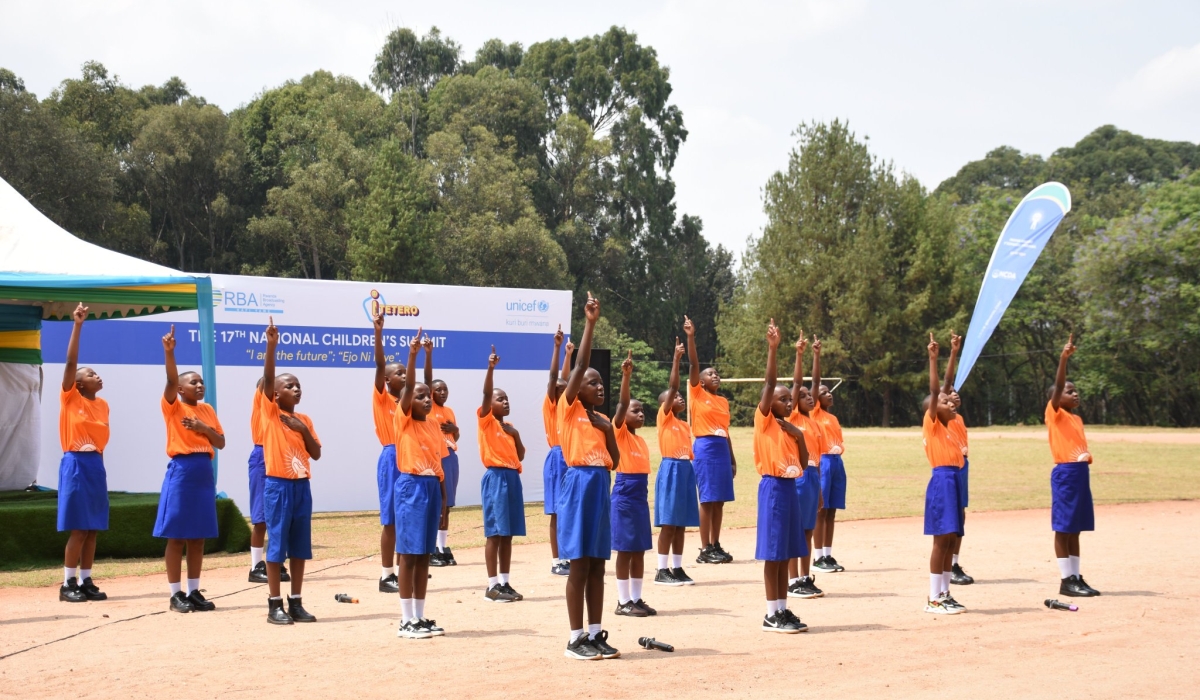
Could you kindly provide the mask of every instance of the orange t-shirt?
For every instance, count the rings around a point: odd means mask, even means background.
[[[428,418],[433,420],[439,427],[439,432],[445,442],[447,449],[457,451],[458,447],[454,439],[453,434],[449,433],[441,432],[440,427],[442,423],[451,423],[457,426],[457,419],[452,409],[447,406],[439,406],[433,401],[431,411]],[[447,456],[448,452],[443,455]]]
[[[437,476],[439,480],[445,479],[440,460],[448,453],[437,423],[428,417],[423,421],[412,419],[411,408],[408,415],[399,410],[395,413],[396,453],[397,465],[400,472],[426,476]]]
[[[548,395],[543,398],[542,415],[546,438],[548,446],[552,448],[560,445],[560,439],[558,431],[557,412],[557,408]]]
[[[819,466],[822,450],[822,442],[820,426],[812,418],[794,409],[787,420],[801,430],[804,434],[805,445],[808,453],[808,466]]]
[[[835,415],[822,409],[818,401],[810,413],[810,417],[818,423],[822,433],[822,454],[844,454],[843,436],[839,421]]]
[[[1051,454],[1056,464],[1080,462],[1092,463],[1092,456],[1089,451],[1081,417],[1064,409],[1055,410],[1051,401],[1045,410],[1045,422],[1048,429]]]
[[[689,421],[693,435],[698,438],[708,436],[729,437],[730,413],[727,400],[718,394],[709,393],[698,384],[693,387],[689,382],[688,389],[688,407]]]
[[[644,439],[640,436],[630,431],[627,424],[623,423],[620,427],[615,428],[615,437],[620,456],[618,468],[618,473],[635,474],[650,474],[650,464],[648,447]]]
[[[265,429],[263,423],[263,419],[257,399],[252,401],[252,407],[250,419],[251,434],[253,445],[261,447],[265,443]],[[261,390],[255,389],[256,396],[262,393]]]
[[[396,441],[394,429],[395,423],[395,416],[397,409],[397,401],[385,387],[382,391],[373,388],[372,410],[375,433],[382,446],[394,445]]]
[[[949,427],[941,424],[941,422],[931,417],[928,411],[924,414],[923,425],[923,441],[924,449],[931,467],[951,466],[961,468],[963,464],[963,457],[960,443]]]
[[[963,456],[969,456],[967,428],[961,415],[956,414],[954,418],[948,426],[955,438],[960,444],[961,449]]]
[[[687,460],[693,459],[692,439],[690,429],[687,423],[676,416],[670,409],[670,404],[663,404],[659,409],[657,420],[657,432],[660,454],[664,458]]]
[[[482,407],[477,409],[478,427],[478,441],[481,461],[484,467],[499,467],[515,469],[521,474],[522,466],[517,452],[515,439],[504,431],[502,424],[490,411],[483,413]]]
[[[760,475],[787,478],[798,478],[803,471],[800,463],[799,448],[795,441],[780,428],[774,415],[764,415],[756,406],[754,413],[753,453],[756,469]]]
[[[270,399],[261,391],[256,391],[255,401],[263,420],[263,450],[267,476],[290,479],[310,479],[310,458],[302,435],[284,425],[280,418],[282,411],[276,403]],[[315,441],[320,445],[320,441],[309,416],[299,413],[291,413],[292,416],[306,425]]]
[[[577,397],[574,403],[568,404],[565,391],[559,400],[557,408],[557,424],[565,461],[568,466],[601,466],[612,469],[613,465],[611,456],[608,452],[606,438],[603,431],[592,426],[585,407],[581,400]]]
[[[223,431],[215,411],[210,404],[200,402],[193,406],[185,403],[181,398],[177,397],[173,403],[168,403],[164,397],[160,399],[162,412],[166,427],[166,451],[169,458],[184,454],[207,453],[210,457],[214,455],[214,449],[206,436],[202,433],[193,431],[184,427],[181,421],[186,417],[192,417],[200,420],[218,433],[223,435]]]
[[[105,399],[97,398],[90,400],[85,398],[80,394],[76,385],[72,385],[70,389],[60,393],[60,442],[64,452],[103,452],[110,437],[109,418],[109,407]]]

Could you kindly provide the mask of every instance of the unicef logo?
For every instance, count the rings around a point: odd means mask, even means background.
[[[524,300],[519,299],[510,301],[505,304],[506,311],[521,313],[536,313],[543,314],[548,313],[550,306],[549,302],[545,300]]]
[[[538,311],[542,313],[548,312],[549,308],[549,303],[543,300],[538,302]]]

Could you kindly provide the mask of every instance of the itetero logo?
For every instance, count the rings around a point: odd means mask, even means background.
[[[518,299],[513,301],[506,302],[506,310],[510,312],[531,313],[538,313],[543,314],[548,313],[550,306],[549,302],[545,300],[531,300],[527,301]]]
[[[386,316],[419,316],[419,308],[414,305],[399,305],[387,304],[379,291],[372,289],[368,298],[364,299],[363,306],[368,318],[373,321],[375,315],[380,314]]]

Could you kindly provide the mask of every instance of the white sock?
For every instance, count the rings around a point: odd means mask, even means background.
[[[776,605],[778,611],[782,611],[788,609],[788,604],[786,598],[785,599],[777,600]]]
[[[618,599],[619,603],[623,605],[631,600],[632,600],[630,592],[630,583],[629,579],[618,579],[616,581],[617,585]]]
[[[272,601],[281,601],[282,603],[282,597],[278,596],[272,597],[269,596],[269,600]]]
[[[793,585],[801,580],[799,579],[801,578],[789,578],[789,586]]]
[[[830,546],[828,547],[823,547],[822,550],[822,556],[831,556],[831,551],[832,547]]]
[[[1078,576],[1080,575],[1080,557],[1078,556],[1070,555],[1069,558],[1072,574]]]
[[[942,583],[942,592],[948,594],[950,589],[950,583],[952,576],[952,571],[944,571],[942,575],[943,582]]]
[[[556,557],[551,557],[552,569],[555,565],[556,566],[560,564],[562,560]]]
[[[391,575],[394,567],[381,567],[381,571],[380,580],[385,579]]]
[[[630,599],[634,601],[641,600],[642,596],[643,580],[642,578],[630,578]]]
[[[181,592],[181,582],[169,582],[169,584],[172,595]]]
[[[661,570],[668,568],[668,554],[657,554],[657,569]]]
[[[766,603],[767,614],[766,612],[767,617],[773,616],[776,611],[776,607],[775,609],[776,602],[772,600],[768,600]]]
[[[199,590],[200,584],[200,579],[198,578],[193,579],[189,578],[187,581],[187,591],[188,595],[195,591]]]
[[[414,610],[413,608],[414,617],[418,619],[424,619],[425,599],[413,599]]]
[[[76,569],[64,567],[64,580],[63,585],[69,585],[70,580],[76,577]]]
[[[573,643],[577,640],[585,635],[585,629],[578,629],[576,630],[571,630],[570,638],[570,642]]]
[[[448,530],[439,530],[437,534],[436,545],[439,550],[443,550],[447,547],[448,539]]]
[[[1060,578],[1065,579],[1073,575],[1073,564],[1069,556],[1065,558],[1057,558],[1056,560],[1060,573]]]
[[[500,584],[505,585],[509,583],[510,578],[510,574],[506,572],[501,572],[498,577]]]
[[[289,593],[287,597],[289,601],[293,600],[297,600],[297,601],[301,600],[302,596],[299,594],[291,594]]]
[[[401,598],[402,619],[402,623],[406,623],[414,618],[415,599],[409,598]]]
[[[487,587],[489,590],[495,586],[499,583],[499,577],[489,577],[487,581]]]
[[[92,569],[87,569],[79,568],[79,579],[81,583],[85,580],[91,577],[92,573]]]
[[[938,573],[930,573],[929,590],[930,590],[929,597],[930,602],[940,597],[942,585],[942,574]]]
[[[252,561],[252,568],[265,560],[265,547],[252,547],[250,548]]]
[[[952,554],[952,564],[955,565],[959,564],[959,556],[958,554],[954,554],[953,556]]]
[[[398,575],[398,568],[399,570],[398,564],[391,567],[390,572],[391,574],[399,576]]]
[[[681,568],[682,564],[682,554],[670,554],[670,568],[673,569],[677,568]]]
[[[589,638],[594,638],[598,633],[602,631],[602,624],[587,624],[587,630]]]

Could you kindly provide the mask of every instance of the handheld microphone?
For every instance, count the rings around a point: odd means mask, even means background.
[[[1078,607],[1072,604],[1063,603],[1055,599],[1046,599],[1044,603],[1047,608],[1068,611],[1078,611]]]
[[[351,595],[343,593],[335,594],[335,601],[342,603],[359,603],[359,599],[349,596]]]
[[[666,652],[673,652],[674,648],[672,645],[657,641],[653,638],[640,637],[638,641],[639,645],[647,649],[657,649]]]

